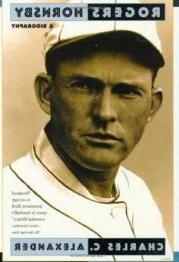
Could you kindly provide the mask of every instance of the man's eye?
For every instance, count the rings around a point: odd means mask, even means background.
[[[75,88],[86,89],[90,89],[89,83],[87,83],[83,81],[73,81],[75,82],[71,82],[69,85],[70,87]]]
[[[140,91],[137,87],[126,85],[121,85],[117,87],[116,86],[116,91],[119,96],[132,98],[137,96],[141,96],[141,92]]]
[[[100,91],[103,85],[101,82],[93,79],[87,78],[88,79],[84,78],[86,79],[75,80],[68,84],[69,87],[76,89],[83,90],[87,90],[89,92],[95,93]]]

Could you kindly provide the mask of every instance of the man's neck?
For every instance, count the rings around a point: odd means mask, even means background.
[[[103,198],[108,198],[115,197],[115,192],[114,181],[117,173],[118,167],[117,167],[103,171],[90,170],[85,168],[80,165],[75,161],[59,146],[55,143],[54,138],[48,126],[45,129],[47,136],[53,147],[55,151],[58,155],[64,162],[66,165],[71,171],[78,179],[88,190],[92,195]]]
[[[72,160],[67,156],[68,157],[62,157],[63,160],[67,166],[73,173],[78,179],[88,190],[92,195],[101,197],[105,198],[109,198],[114,197],[114,191],[115,193],[114,186],[114,182],[117,171],[118,170],[103,171],[99,172],[99,171],[90,170],[82,167]]]

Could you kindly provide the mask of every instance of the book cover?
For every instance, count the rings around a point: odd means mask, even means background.
[[[177,205],[177,156],[177,149],[173,141],[177,141],[176,121],[177,109],[172,103],[176,103],[177,67],[177,30],[174,26],[177,22],[177,2],[152,0],[148,1],[46,1],[24,1],[3,1],[3,147],[3,228],[2,232],[3,261],[174,261],[173,251],[177,251],[176,225],[174,228],[174,211]]]

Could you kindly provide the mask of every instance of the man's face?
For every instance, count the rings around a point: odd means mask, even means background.
[[[140,64],[138,64],[129,56],[125,54],[115,54],[102,52],[88,56],[90,57],[73,59],[70,61],[64,61],[57,69],[56,76],[52,83],[51,110],[51,124],[53,128],[56,146],[62,149],[66,154],[80,165],[91,170],[102,171],[118,166],[122,160],[126,158],[140,139],[151,110],[152,96],[152,70]]]

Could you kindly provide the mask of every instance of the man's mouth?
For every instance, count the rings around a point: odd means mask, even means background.
[[[123,140],[119,137],[110,133],[95,132],[93,133],[88,133],[84,135],[87,141],[93,143],[98,144],[102,144],[111,145],[111,146],[122,141]]]

